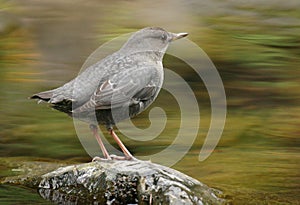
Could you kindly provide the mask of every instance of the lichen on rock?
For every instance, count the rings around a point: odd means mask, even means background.
[[[173,169],[149,162],[137,160],[131,161],[120,161],[114,160],[112,161],[100,161],[77,165],[73,165],[61,168],[42,176],[42,179],[39,185],[39,192],[42,197],[57,203],[67,202],[73,204],[79,204],[83,203],[88,204],[161,204],[225,204],[224,200],[217,197],[215,190],[188,176]]]

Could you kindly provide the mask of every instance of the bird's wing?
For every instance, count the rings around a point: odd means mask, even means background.
[[[109,109],[129,105],[136,103],[140,100],[144,100],[152,96],[154,92],[153,91],[156,87],[153,79],[157,78],[156,74],[157,70],[153,67],[146,67],[136,68],[133,69],[125,70],[118,73],[112,76],[104,82],[100,84],[89,100],[84,104],[72,111],[75,113],[95,110],[96,109]]]

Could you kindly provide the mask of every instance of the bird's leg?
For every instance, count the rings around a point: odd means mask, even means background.
[[[125,156],[125,159],[130,160],[135,159],[125,146],[121,141],[112,128],[111,129],[110,127],[109,132],[114,139],[116,141],[118,145],[121,149]]]
[[[93,134],[97,141],[99,145],[105,159],[110,160],[111,160],[111,158],[106,149],[101,139],[101,138],[98,133],[98,129],[96,125],[91,124],[90,127],[90,128],[93,133]],[[96,157],[92,160],[94,161],[102,158]]]

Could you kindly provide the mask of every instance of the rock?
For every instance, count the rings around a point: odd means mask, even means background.
[[[41,180],[41,176],[62,166],[66,166],[67,164],[63,162],[58,162],[42,161],[38,159],[29,159],[29,160],[25,158],[16,158],[10,157],[12,158],[0,158],[1,171],[5,171],[6,175],[11,175],[6,177],[0,178],[0,184],[9,184],[25,186],[25,187],[32,188],[36,189],[38,186]]]
[[[218,191],[209,187],[202,183],[188,176],[173,169],[149,162],[137,160],[133,161],[120,161],[115,160],[111,161],[100,161],[63,167],[42,176],[42,179],[39,185],[39,192],[42,197],[56,203],[63,204],[155,204],[171,204],[175,205],[190,204],[226,204],[225,200],[217,197]]]

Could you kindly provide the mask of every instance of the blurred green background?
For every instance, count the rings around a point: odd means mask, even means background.
[[[292,0],[283,2],[278,0],[254,1],[233,0],[189,1],[176,0],[158,1],[123,1],[43,0],[16,0],[10,1],[0,0],[0,123],[0,157],[11,159],[28,160],[32,158],[42,160],[62,160],[79,162],[88,162],[90,158],[83,149],[76,135],[72,120],[64,114],[51,110],[45,104],[39,105],[27,99],[31,94],[59,86],[76,76],[87,57],[102,44],[120,35],[149,26],[159,26],[173,32],[189,32],[188,38],[198,44],[208,55],[216,66],[224,83],[228,106],[227,120],[221,140],[211,156],[203,162],[198,161],[199,152],[209,127],[210,115],[210,107],[208,95],[200,78],[182,62],[169,56],[164,57],[164,65],[178,73],[187,80],[197,96],[201,113],[200,132],[193,146],[185,157],[173,167],[211,186],[222,190],[225,196],[235,204],[300,204],[300,139],[300,1]],[[154,105],[165,109],[170,119],[163,133],[157,138],[149,142],[141,142],[133,141],[123,136],[124,142],[135,155],[140,156],[161,151],[173,141],[176,135],[180,120],[178,106],[170,94],[162,91]],[[2,186],[0,190],[0,204],[39,204],[44,203],[33,191],[18,188]],[[149,123],[147,111],[136,118],[133,122],[139,127],[147,127]],[[8,167],[0,164],[0,178],[11,174]]]

